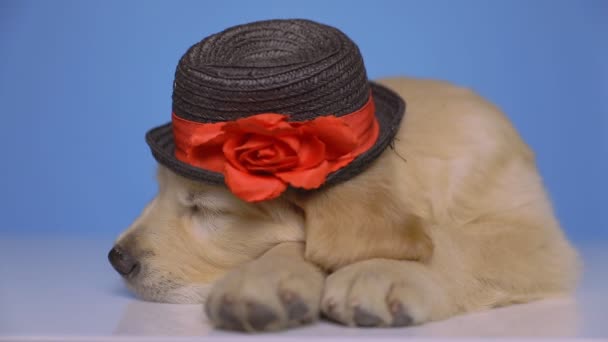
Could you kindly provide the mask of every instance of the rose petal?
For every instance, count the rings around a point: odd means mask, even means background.
[[[277,155],[276,151],[271,148],[273,147],[269,147],[262,150],[253,150],[245,151],[239,155],[238,160],[242,163],[248,163],[252,165],[264,165],[273,164],[274,160],[277,159]]]
[[[296,154],[288,145],[281,141],[275,140],[270,140],[271,144],[261,144],[257,145],[253,144],[250,146],[261,146],[261,149],[255,148],[244,150],[237,148],[236,159],[238,164],[238,168],[244,171],[252,171],[269,173],[273,173],[279,171],[283,171],[292,169],[298,165],[298,158]],[[266,155],[270,157],[260,157],[260,151],[266,151]]]
[[[227,163],[224,171],[225,181],[229,189],[238,197],[248,202],[254,202],[272,199],[277,197],[287,189],[287,185],[282,181],[273,176],[268,176],[254,175],[246,172],[245,173]]]
[[[287,116],[285,115],[270,113],[266,113],[264,114],[259,114],[237,120],[234,122],[226,124],[224,128],[225,132],[253,133],[263,135],[272,136],[281,133],[290,132],[295,130],[287,121]]]
[[[260,149],[269,146],[273,144],[273,139],[267,136],[256,135],[248,134],[243,134],[245,140],[243,144],[239,146],[235,147],[235,151],[240,151],[254,149]]]
[[[345,122],[334,116],[326,116],[324,117],[319,117],[304,125],[302,128],[306,134],[316,136],[319,140],[323,141],[326,147],[327,160],[335,159],[345,154],[350,152],[356,148],[358,144],[357,138],[352,129]]]
[[[242,135],[231,134],[226,140],[223,145],[222,150],[227,162],[234,167],[238,168],[242,171],[246,172],[246,170],[241,164],[238,160],[239,153],[236,151],[237,147],[242,145],[246,137]]]
[[[294,152],[294,153],[298,153],[299,150],[301,145],[300,138],[296,134],[292,134],[290,135],[286,135],[278,136],[277,139],[283,142],[291,148]]]
[[[315,136],[311,136],[306,138],[302,141],[300,150],[298,152],[299,162],[298,169],[307,169],[318,166],[322,161],[326,159],[326,148],[324,143]]]
[[[297,150],[295,150],[289,145],[279,140],[275,140],[274,145],[275,150],[277,151],[277,155],[281,158],[283,158],[293,156],[297,156]]]
[[[239,164],[243,164],[247,160],[254,160],[258,159],[257,155],[257,151],[261,149],[269,148],[273,149],[273,139],[269,137],[263,136],[246,134],[243,138],[247,140],[243,144],[234,148],[234,154],[239,163]]]
[[[324,161],[316,167],[311,169],[303,170],[296,170],[285,172],[276,173],[277,177],[295,187],[307,189],[313,189],[317,188],[322,185],[325,181],[327,175],[331,172],[329,164],[327,161]]]
[[[274,173],[294,169],[298,164],[298,159],[295,155],[291,157],[288,157],[274,163],[270,163],[252,162],[245,165],[246,169],[250,171],[254,171],[260,173]]]
[[[269,147],[267,147],[257,151],[257,157],[264,160],[273,158],[277,155],[277,151],[276,150]]]
[[[355,158],[355,156],[351,153],[349,153],[335,160],[329,162],[330,173],[336,171],[341,168],[351,163]]]
[[[298,166],[298,156],[281,156],[277,155],[271,159],[261,159],[255,156],[256,151],[251,151],[245,155],[243,162],[243,166],[250,171],[273,173],[280,171],[285,171],[290,170]]]
[[[251,151],[243,151],[242,153],[238,154],[237,153],[237,158],[240,165],[247,166],[244,164],[251,163],[255,163],[256,161],[256,155],[257,151],[253,150],[249,150]]]
[[[292,169],[298,165],[298,157],[297,152],[293,150],[290,146],[281,141],[275,141],[274,149],[277,153],[276,157],[271,160],[266,161],[268,166],[273,166],[272,170],[268,170],[272,172],[283,171]]]

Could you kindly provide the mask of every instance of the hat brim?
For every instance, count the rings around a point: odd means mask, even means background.
[[[349,179],[360,173],[372,163],[385,149],[393,140],[405,111],[405,103],[403,99],[391,90],[374,82],[370,82],[376,110],[375,114],[380,127],[379,137],[374,145],[367,151],[359,156],[348,165],[341,169],[334,172],[328,176],[323,186],[338,183]],[[212,184],[224,184],[224,176],[220,173],[195,167],[178,160],[174,154],[175,147],[171,122],[152,129],[146,133],[146,140],[155,159],[161,164],[178,174],[187,178]]]

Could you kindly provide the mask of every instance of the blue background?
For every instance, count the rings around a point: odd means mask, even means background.
[[[0,1],[0,234],[62,233],[68,235],[115,235],[128,226],[155,192],[154,162],[144,141],[145,130],[169,120],[173,72],[178,59],[187,48],[205,36],[236,24],[260,19],[299,17],[313,19],[338,27],[360,45],[371,78],[400,74],[443,79],[471,87],[501,107],[537,153],[539,166],[567,234],[576,241],[608,238],[606,181],[608,148],[608,1],[521,1],[377,1],[163,1]]]

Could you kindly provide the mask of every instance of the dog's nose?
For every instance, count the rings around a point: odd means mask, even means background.
[[[124,276],[128,275],[134,272],[138,268],[139,264],[133,257],[119,246],[114,246],[110,251],[108,255],[109,261],[115,270],[119,273]]]

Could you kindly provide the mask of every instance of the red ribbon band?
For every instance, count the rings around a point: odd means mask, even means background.
[[[338,117],[332,115],[318,117],[312,120],[301,122],[290,122],[288,115],[272,113],[263,113],[228,122],[202,123],[186,120],[172,113],[172,121],[175,145],[175,155],[177,159],[192,166],[222,173],[229,188],[236,196],[250,203],[275,198],[285,191],[288,185],[306,189],[316,189],[324,183],[327,175],[347,165],[374,145],[379,135],[379,127],[375,114],[374,102],[371,96],[363,107],[355,112]]]

